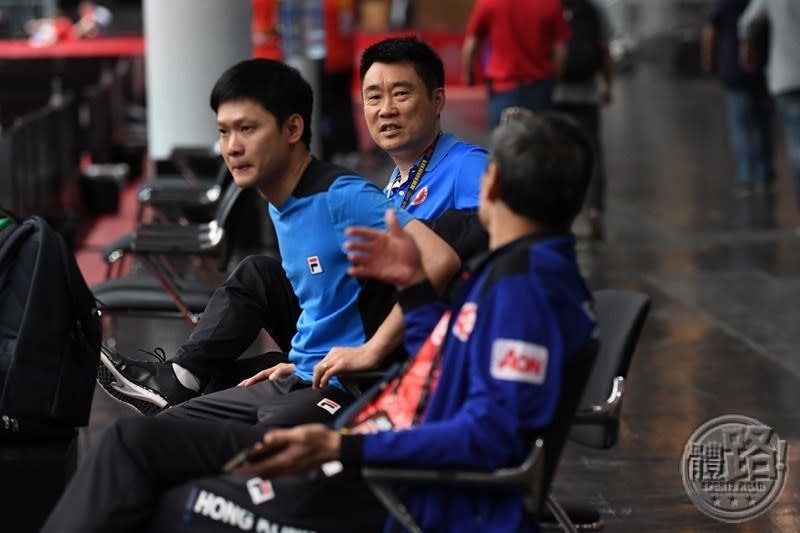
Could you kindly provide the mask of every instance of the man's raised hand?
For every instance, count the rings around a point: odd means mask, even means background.
[[[370,277],[394,284],[401,288],[423,280],[425,276],[421,263],[420,253],[413,239],[400,227],[394,209],[388,209],[385,214],[386,232],[364,227],[350,227],[345,231],[350,239],[344,243],[352,266],[348,270],[348,274],[358,277]]]

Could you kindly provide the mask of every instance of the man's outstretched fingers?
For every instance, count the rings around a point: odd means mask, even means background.
[[[403,229],[400,227],[395,210],[393,209],[387,209],[385,213],[384,220],[388,231],[396,235],[402,233]]]

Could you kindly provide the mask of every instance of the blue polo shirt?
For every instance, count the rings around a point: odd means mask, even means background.
[[[346,239],[345,230],[348,226],[365,226],[385,230],[384,212],[394,206],[375,185],[343,168],[313,158],[294,191],[280,207],[270,204],[269,209],[277,234],[282,264],[302,309],[288,356],[296,366],[295,372],[302,380],[311,381],[313,367],[335,346],[361,346],[382,321],[385,314],[376,311],[373,295],[364,287],[372,287],[368,282],[347,275],[350,264],[343,246]],[[412,219],[404,210],[396,209],[400,226],[404,226]]]
[[[447,209],[476,210],[479,202],[480,178],[486,168],[488,160],[487,151],[482,147],[457,140],[452,134],[443,134],[438,140],[431,158],[413,193],[413,197],[405,208],[408,213],[417,218],[424,219],[438,218]],[[384,191],[387,197],[399,207],[408,193],[410,182],[407,175],[398,181],[399,170],[395,168]],[[419,157],[409,174],[419,166],[423,156]]]

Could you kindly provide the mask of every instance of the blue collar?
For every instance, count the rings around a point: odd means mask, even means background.
[[[426,170],[426,172],[434,170],[438,163],[442,160],[458,141],[454,135],[449,133],[443,133],[436,145],[431,159],[428,163]],[[384,189],[385,190],[389,188],[396,178],[399,173],[399,169],[395,166]],[[420,164],[423,154],[420,154],[413,166],[417,166]],[[403,186],[408,180],[406,175],[406,181],[403,182]]]

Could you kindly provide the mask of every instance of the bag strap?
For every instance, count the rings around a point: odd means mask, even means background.
[[[17,249],[34,229],[33,225],[24,223],[19,225],[13,224],[6,227],[0,231],[0,236],[3,236],[0,240],[0,265],[5,261],[7,256]]]
[[[69,296],[71,313],[73,317],[72,328],[79,338],[80,342],[86,345],[90,345],[82,326],[84,317],[84,313],[79,309],[78,294],[74,276],[82,276],[73,256],[68,249],[66,243],[62,237],[50,229],[54,233],[54,237],[58,247],[65,270],[64,274]],[[47,223],[40,219],[39,224],[45,224]],[[94,309],[87,314],[92,316]],[[88,301],[82,298],[82,302]]]

